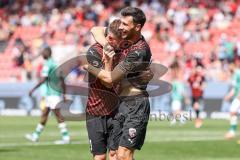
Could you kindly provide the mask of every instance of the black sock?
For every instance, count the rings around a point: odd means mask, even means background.
[[[196,114],[196,118],[198,119],[199,117],[199,113],[200,113],[199,109],[197,109],[195,110]]]

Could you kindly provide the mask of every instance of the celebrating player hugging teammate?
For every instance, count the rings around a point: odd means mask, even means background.
[[[121,33],[121,40],[111,33],[111,26],[107,29],[108,33],[107,37],[104,36],[104,32],[105,28],[101,27],[97,27],[92,30],[94,36],[97,42],[105,47],[101,58],[101,50],[98,44],[90,48],[87,54],[87,59],[88,63],[80,58],[81,65],[85,64],[84,67],[90,74],[95,76],[98,78],[95,82],[96,84],[98,79],[102,81],[98,85],[102,84],[109,88],[109,93],[117,92],[120,102],[116,109],[116,113],[112,114],[105,112],[108,108],[108,105],[102,106],[104,99],[99,100],[99,97],[89,97],[89,101],[95,102],[94,105],[101,104],[93,110],[90,108],[87,109],[87,115],[91,114],[87,120],[87,125],[91,148],[95,160],[102,160],[106,159],[106,144],[107,142],[105,138],[111,132],[112,134],[109,139],[109,143],[112,151],[116,151],[117,157],[112,156],[112,158],[116,158],[120,160],[132,160],[134,152],[136,149],[140,150],[144,142],[150,111],[148,96],[146,89],[151,77],[148,79],[138,77],[150,77],[142,75],[148,71],[151,58],[151,52],[149,47],[144,38],[141,34],[141,30],[145,23],[146,19],[145,15],[141,9],[130,7],[128,7],[121,10],[121,20],[118,29],[118,33]],[[100,53],[100,58],[104,59],[104,67],[100,67],[99,62],[92,61],[91,55],[96,55],[98,58]],[[98,112],[105,113],[103,117],[96,117],[90,113],[96,113],[96,109]],[[91,92],[91,86],[90,88],[90,95],[100,95],[96,92]],[[109,120],[112,128],[111,131],[108,131]],[[97,131],[103,132],[105,137],[100,133]],[[117,42],[118,46],[113,44]],[[107,103],[111,103],[109,99]],[[112,152],[114,156],[116,152]],[[112,23],[118,23],[116,21]]]

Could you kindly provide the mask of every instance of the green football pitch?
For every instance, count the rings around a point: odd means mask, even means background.
[[[150,121],[149,124],[145,143],[141,151],[137,151],[135,157],[136,160],[240,160],[240,145],[236,143],[238,137],[230,141],[224,140],[223,136],[228,127],[228,121],[224,120],[205,120],[203,127],[199,129],[195,129],[192,121],[187,122],[184,126],[177,125],[175,126],[170,126],[169,122],[157,121]],[[86,129],[84,121],[80,122],[68,122],[68,126],[72,139],[72,143],[68,145],[54,145],[54,141],[61,138],[57,124],[54,117],[50,117],[49,121],[41,137],[40,142],[36,143],[30,143],[23,137],[27,133],[31,133],[35,127],[38,121],[38,117],[0,117],[0,160],[90,160],[92,159],[89,148]]]

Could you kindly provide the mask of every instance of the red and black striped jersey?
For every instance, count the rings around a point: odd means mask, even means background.
[[[87,103],[86,112],[90,114],[91,115],[98,116],[102,116],[111,114],[116,108],[117,107],[119,102],[118,95],[119,86],[118,84],[114,84],[112,88],[108,88],[103,85],[100,79],[97,78],[93,75],[89,73],[89,81],[88,79],[89,85],[88,83],[89,87],[88,99]],[[100,44],[96,43],[90,47],[87,53],[87,59],[89,63],[95,67],[99,68],[103,68],[104,63],[103,65],[102,59],[103,55],[103,48]],[[113,60],[113,67],[118,64],[120,56],[116,55]]]

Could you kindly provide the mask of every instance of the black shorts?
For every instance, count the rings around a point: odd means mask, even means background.
[[[203,99],[203,97],[192,97],[192,105],[193,107],[194,103],[202,103]]]
[[[112,134],[113,130],[113,126],[112,122],[114,115],[108,116],[94,116],[87,114],[86,117],[86,126],[87,128],[89,141],[90,145],[90,149],[93,155],[100,155],[104,154],[109,150],[107,149],[116,148],[118,147],[114,146],[117,143],[113,143],[113,138]]]
[[[120,146],[132,149],[136,149],[140,150],[144,142],[146,134],[147,126],[149,118],[150,110],[150,105],[149,101],[148,96],[144,95],[136,95],[138,96],[133,96],[125,97],[121,98],[121,102],[118,108],[118,112],[114,118],[113,121],[113,139],[115,144],[112,146]]]

